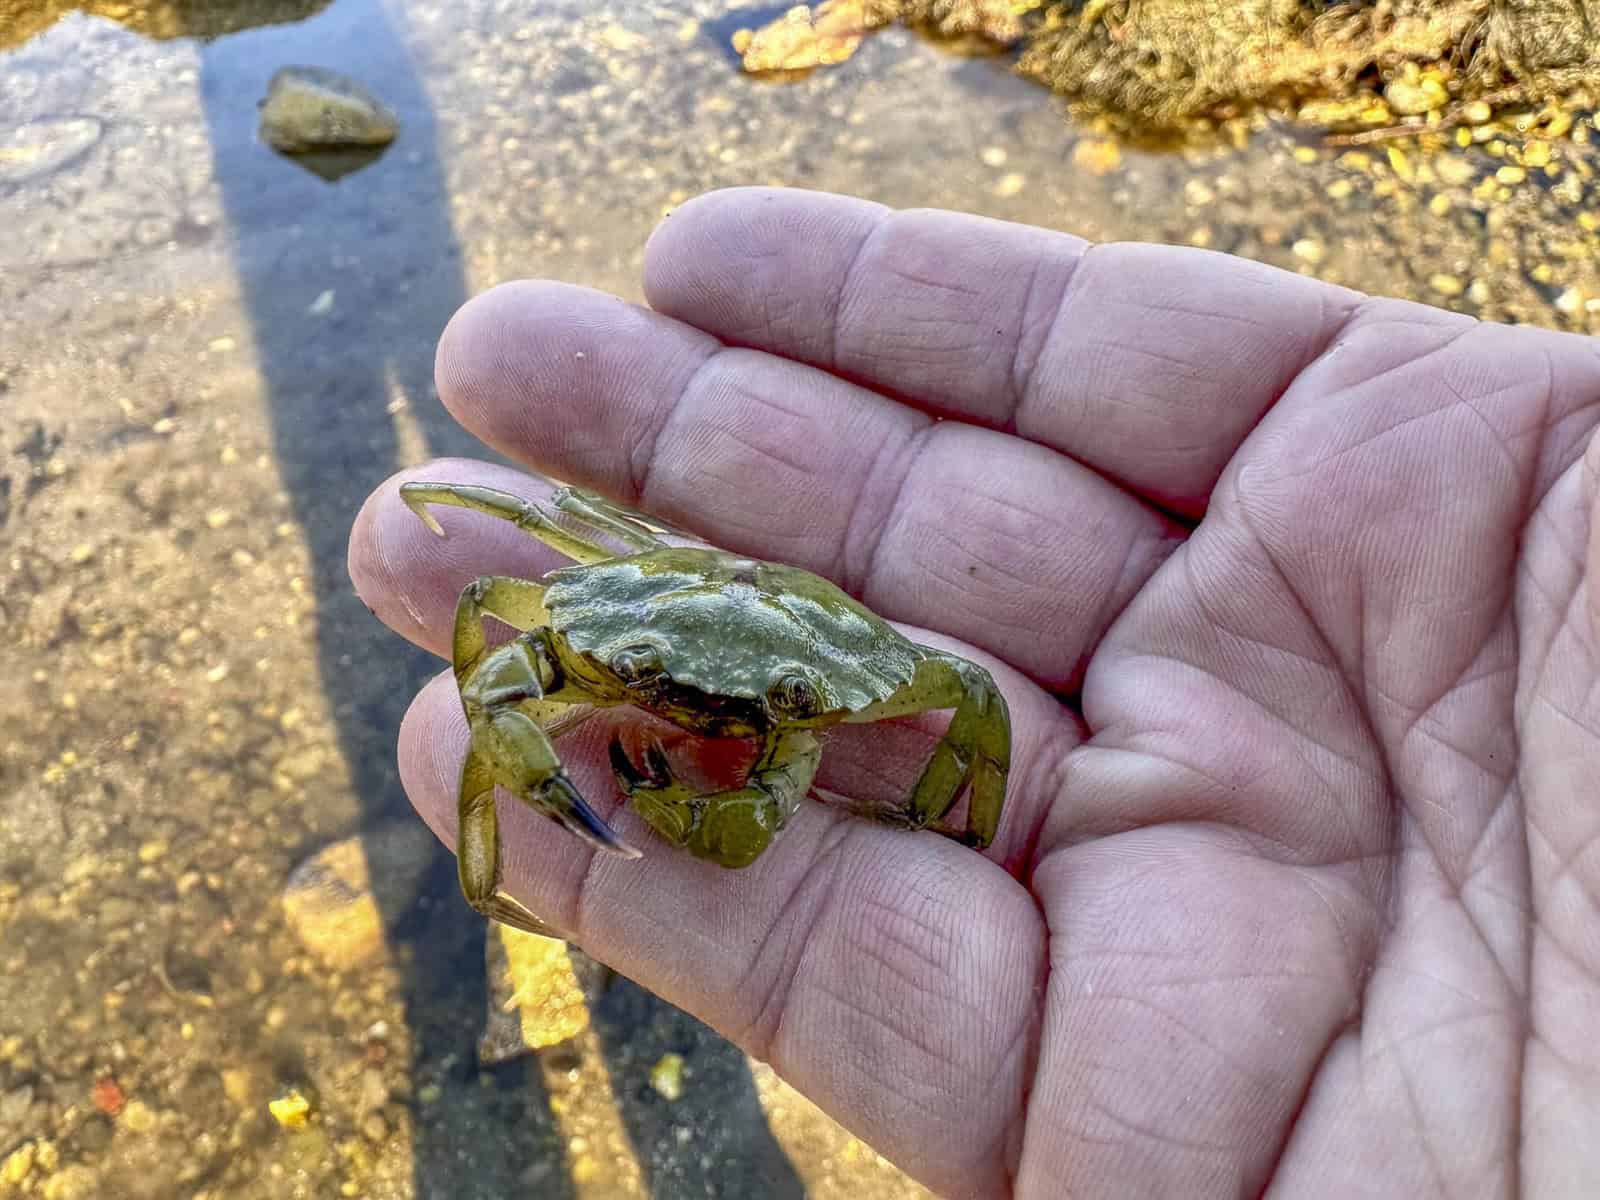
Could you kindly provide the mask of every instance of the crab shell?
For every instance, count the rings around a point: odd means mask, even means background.
[[[809,681],[820,699],[819,712],[854,713],[887,698],[911,680],[925,652],[830,582],[801,569],[700,548],[673,547],[549,572],[544,600],[552,627],[571,648],[605,667],[621,651],[647,645],[657,652],[664,677],[713,698],[760,702],[781,677],[798,675]]]

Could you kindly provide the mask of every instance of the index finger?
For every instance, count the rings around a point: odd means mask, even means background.
[[[1362,298],[1359,293],[1223,254],[1169,246],[1091,243],[1064,233],[932,209],[897,211],[863,200],[788,189],[744,188],[706,194],[677,209],[651,237],[645,260],[644,289],[652,307],[730,342],[809,362],[943,415],[1005,429],[1078,459],[1162,508],[1192,516],[1202,513],[1211,488],[1241,441],[1297,374],[1326,349]]]

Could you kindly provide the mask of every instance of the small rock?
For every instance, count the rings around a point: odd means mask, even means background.
[[[1448,93],[1443,85],[1436,79],[1426,77],[1415,83],[1401,78],[1392,81],[1384,88],[1384,99],[1395,112],[1402,115],[1420,115],[1441,108],[1448,100]]]
[[[107,1075],[96,1079],[91,1088],[91,1098],[95,1108],[109,1116],[116,1117],[122,1112],[127,1100],[122,1088],[114,1077]]]
[[[368,1114],[361,1122],[361,1133],[370,1141],[374,1143],[382,1143],[388,1136],[388,1128],[387,1123],[380,1113],[374,1112]]]
[[[1435,273],[1429,277],[1429,289],[1442,296],[1449,297],[1459,297],[1465,290],[1465,286],[1460,278],[1454,275],[1445,273]]]
[[[1469,125],[1484,125],[1493,118],[1493,109],[1486,101],[1478,100],[1466,104],[1461,111],[1462,117]]]
[[[388,145],[398,133],[398,116],[358,82],[335,72],[320,67],[292,66],[281,69],[273,76],[261,107],[260,134],[265,142],[282,152],[292,154],[327,148]]]
[[[1513,165],[1508,165],[1497,168],[1496,177],[1499,182],[1506,185],[1512,185],[1519,184],[1525,181],[1527,176],[1526,170],[1522,167]]]
[[[1461,186],[1471,182],[1475,173],[1471,163],[1463,155],[1452,153],[1442,153],[1434,159],[1433,166],[1440,179],[1445,183],[1452,186]]]
[[[1026,177],[1020,173],[1012,172],[1001,177],[993,186],[991,190],[996,197],[1007,198],[1020,194],[1026,186]]]
[[[334,970],[374,964],[385,956],[384,918],[398,916],[413,904],[435,848],[432,836],[418,821],[397,822],[328,846],[296,867],[289,877],[282,899],[288,923],[309,951]]]
[[[128,1102],[124,1108],[120,1118],[123,1126],[131,1132],[137,1134],[147,1133],[155,1128],[157,1121],[155,1112],[142,1101],[135,1099]]]
[[[36,1146],[33,1141],[29,1141],[14,1149],[0,1164],[0,1184],[13,1188],[20,1187],[33,1171],[36,1154]]]
[[[684,1091],[684,1061],[681,1055],[674,1053],[666,1053],[651,1068],[649,1077],[652,1088],[665,1099],[670,1102],[680,1099]]]
[[[57,1173],[46,1179],[40,1191],[43,1200],[87,1200],[104,1192],[100,1191],[100,1181],[93,1169],[82,1163],[70,1163]]]
[[[41,120],[11,126],[0,133],[0,186],[15,185],[48,176],[78,161],[100,141],[104,131],[104,124],[92,116]]]
[[[283,1095],[268,1102],[268,1109],[273,1118],[284,1128],[300,1128],[306,1125],[310,1118],[312,1111],[311,1102],[297,1089],[291,1089]]]
[[[238,1109],[249,1109],[255,1106],[259,1098],[265,1090],[264,1081],[260,1074],[245,1066],[233,1066],[221,1070],[220,1074],[223,1091],[228,1100]]]
[[[1304,238],[1296,241],[1292,244],[1291,251],[1295,256],[1308,264],[1314,266],[1321,263],[1325,256],[1325,248],[1322,242],[1316,239]]]
[[[1090,139],[1078,142],[1074,147],[1072,159],[1074,166],[1097,176],[1109,174],[1119,166],[1121,158],[1121,151],[1117,141],[1110,139]]]
[[[383,1108],[390,1100],[390,1091],[381,1071],[370,1067],[363,1071],[357,1108],[361,1112],[375,1112]]]
[[[589,1011],[565,941],[532,934],[492,924],[486,943],[486,967],[489,989],[486,1029],[479,1043],[479,1062],[485,1066],[507,1061],[535,1049],[556,1045],[578,1035],[589,1026]]]

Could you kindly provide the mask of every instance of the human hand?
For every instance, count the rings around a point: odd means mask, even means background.
[[[507,890],[591,953],[730,1036],[910,1173],[949,1196],[1589,1194],[1600,1177],[1600,676],[1594,558],[1600,351],[1590,339],[1478,323],[1201,251],[1135,245],[1096,246],[1036,229],[801,192],[750,190],[704,196],[667,219],[645,256],[650,311],[554,282],[507,285],[465,306],[439,347],[439,390],[457,420],[512,459],[651,511],[729,549],[798,564],[834,579],[913,634],[989,665],[1012,708],[1014,760],[1001,834],[986,855],[809,804],[758,863],[730,872],[670,850],[628,813],[613,819],[644,861],[601,857],[519,804],[500,802]],[[363,598],[394,630],[443,655],[457,591],[485,571],[536,576],[560,560],[498,521],[440,511],[453,536],[434,540],[396,496],[404,478],[474,480],[537,496],[547,487],[508,469],[456,461],[389,480],[364,507],[351,538],[351,573]],[[400,735],[401,768],[412,802],[449,844],[466,728],[448,671],[418,697]],[[830,739],[817,787],[844,797],[910,787],[933,735],[886,725],[843,728]],[[604,814],[618,803],[599,719],[558,742],[574,782]]]

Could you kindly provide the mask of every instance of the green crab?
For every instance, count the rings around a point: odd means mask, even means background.
[[[613,772],[635,809],[659,836],[699,857],[732,869],[753,863],[790,819],[810,787],[822,754],[817,732],[839,723],[860,723],[954,707],[951,723],[904,804],[859,809],[875,819],[910,829],[931,828],[980,848],[991,843],[1000,821],[1011,753],[1007,705],[988,672],[961,657],[913,643],[833,584],[799,568],[662,540],[668,528],[596,494],[569,487],[556,491],[549,508],[481,486],[417,482],[401,485],[400,495],[435,534],[444,534],[427,505],[452,504],[509,521],[578,564],[550,571],[538,582],[507,576],[480,576],[460,593],[453,632],[453,667],[471,733],[459,793],[458,862],[464,895],[477,912],[515,927],[543,933],[534,915],[501,890],[495,788],[501,787],[600,850],[637,856],[575,790],[549,737],[607,706],[633,705],[699,736],[760,739],[760,752],[742,787],[700,795],[676,779],[660,743],[649,743],[638,766],[614,736],[610,747]],[[510,642],[491,648],[483,625],[487,613],[522,632]],[[949,827],[942,821],[967,790],[971,791],[964,825]],[[608,538],[627,550],[616,554],[595,538]]]

